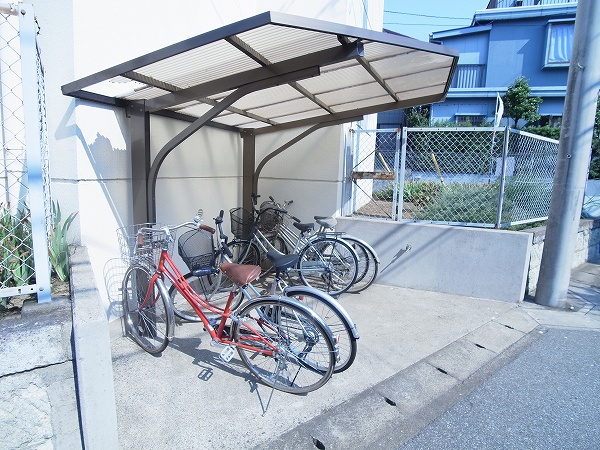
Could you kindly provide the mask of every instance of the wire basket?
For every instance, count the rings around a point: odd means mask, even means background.
[[[184,233],[179,237],[178,244],[178,252],[190,271],[205,270],[216,271],[216,252],[212,233],[204,230],[191,230]]]
[[[249,239],[252,235],[254,224],[254,218],[252,213],[246,210],[241,207],[230,210],[231,232],[235,238],[240,239]]]
[[[274,203],[269,201],[265,201],[260,206],[260,213],[258,226],[259,230],[265,234],[271,235],[272,234],[277,234],[283,222],[283,213],[280,212],[278,206]]]
[[[122,227],[117,229],[117,233],[120,247],[121,258],[129,264],[139,263],[146,266],[157,267],[161,252],[164,246],[168,251],[172,252],[175,235],[175,231],[171,230],[169,235],[160,227],[163,225],[149,223],[138,224]]]

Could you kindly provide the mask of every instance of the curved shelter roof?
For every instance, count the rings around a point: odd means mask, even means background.
[[[130,102],[144,101],[146,111],[194,120],[204,117],[214,125],[259,133],[326,122],[338,122],[377,112],[442,101],[446,96],[458,58],[458,52],[449,48],[397,35],[272,12],[267,12],[188,39],[64,85],[61,89],[65,95],[124,107]]]

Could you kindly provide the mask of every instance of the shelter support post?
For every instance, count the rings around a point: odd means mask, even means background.
[[[242,182],[242,207],[247,211],[252,211],[253,206],[252,201],[252,194],[256,194],[256,183],[254,170],[256,155],[255,135],[250,132],[242,132],[243,146],[243,162],[242,173],[243,177]]]
[[[128,115],[130,120],[131,173],[132,181],[132,194],[133,216],[134,223],[145,223],[150,221],[148,209],[147,182],[150,165],[150,124],[149,113],[146,111],[143,103],[130,103],[127,108]]]
[[[535,297],[537,303],[552,307],[570,307],[566,302],[571,271],[571,267],[580,219],[582,205],[590,158],[594,119],[600,85],[600,62],[597,57],[600,52],[600,3],[595,0],[579,0],[577,8],[572,54],[568,76],[566,98],[558,151],[558,160],[555,175],[538,282]]]

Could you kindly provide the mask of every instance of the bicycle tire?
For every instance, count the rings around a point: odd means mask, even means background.
[[[284,294],[287,298],[291,298],[302,303],[310,308],[321,317],[331,330],[338,348],[338,354],[335,366],[334,373],[339,373],[348,369],[354,361],[357,353],[358,344],[357,346],[358,333],[348,314],[338,302],[330,296],[320,291],[304,286],[295,286],[284,289]]]
[[[278,390],[294,394],[304,394],[320,388],[330,379],[335,367],[336,352],[331,331],[317,314],[304,305],[293,300],[283,297],[270,296],[257,299],[244,305],[238,313],[239,320],[234,321],[232,329],[233,340],[238,344],[238,353],[243,363],[253,375],[266,385]],[[252,346],[252,349],[246,349],[239,345]]]
[[[122,301],[124,325],[125,332],[141,347],[150,354],[160,354],[167,346],[169,341],[172,336],[173,312],[170,302],[166,297],[167,293],[161,279],[155,280],[151,288],[149,284],[152,279],[152,271],[140,265],[133,265],[126,271],[122,286]]]
[[[298,269],[301,282],[305,285],[321,290],[331,295],[338,295],[347,291],[356,279],[358,268],[358,262],[356,254],[352,247],[341,239],[330,237],[321,237],[310,241],[299,253]]]
[[[260,265],[261,257],[261,253],[257,245],[253,242],[249,240],[236,239],[227,244],[228,248],[232,254],[230,258],[232,262],[239,264]]]
[[[351,245],[356,252],[358,257],[358,272],[357,277],[354,283],[346,292],[351,293],[358,293],[371,286],[378,274],[380,262],[375,250],[368,244],[362,240],[353,236],[343,235],[342,237],[344,241]]]

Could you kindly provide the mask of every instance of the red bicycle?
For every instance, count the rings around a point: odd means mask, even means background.
[[[337,357],[337,350],[334,337],[325,322],[309,307],[288,297],[265,295],[249,301],[232,311],[231,306],[236,292],[232,290],[223,308],[210,302],[193,290],[170,256],[177,229],[185,227],[211,229],[197,221],[174,226],[162,226],[144,224],[120,229],[122,249],[130,262],[122,284],[122,301],[125,332],[146,351],[153,354],[161,353],[173,338],[174,330],[173,308],[165,281],[168,280],[189,303],[215,344],[224,347],[219,356],[224,361],[229,362],[237,352],[243,364],[264,384],[282,391],[297,394],[310,392],[324,385],[333,373]],[[259,276],[261,270],[259,266],[222,263],[220,268],[232,281],[234,285],[245,286]]]

